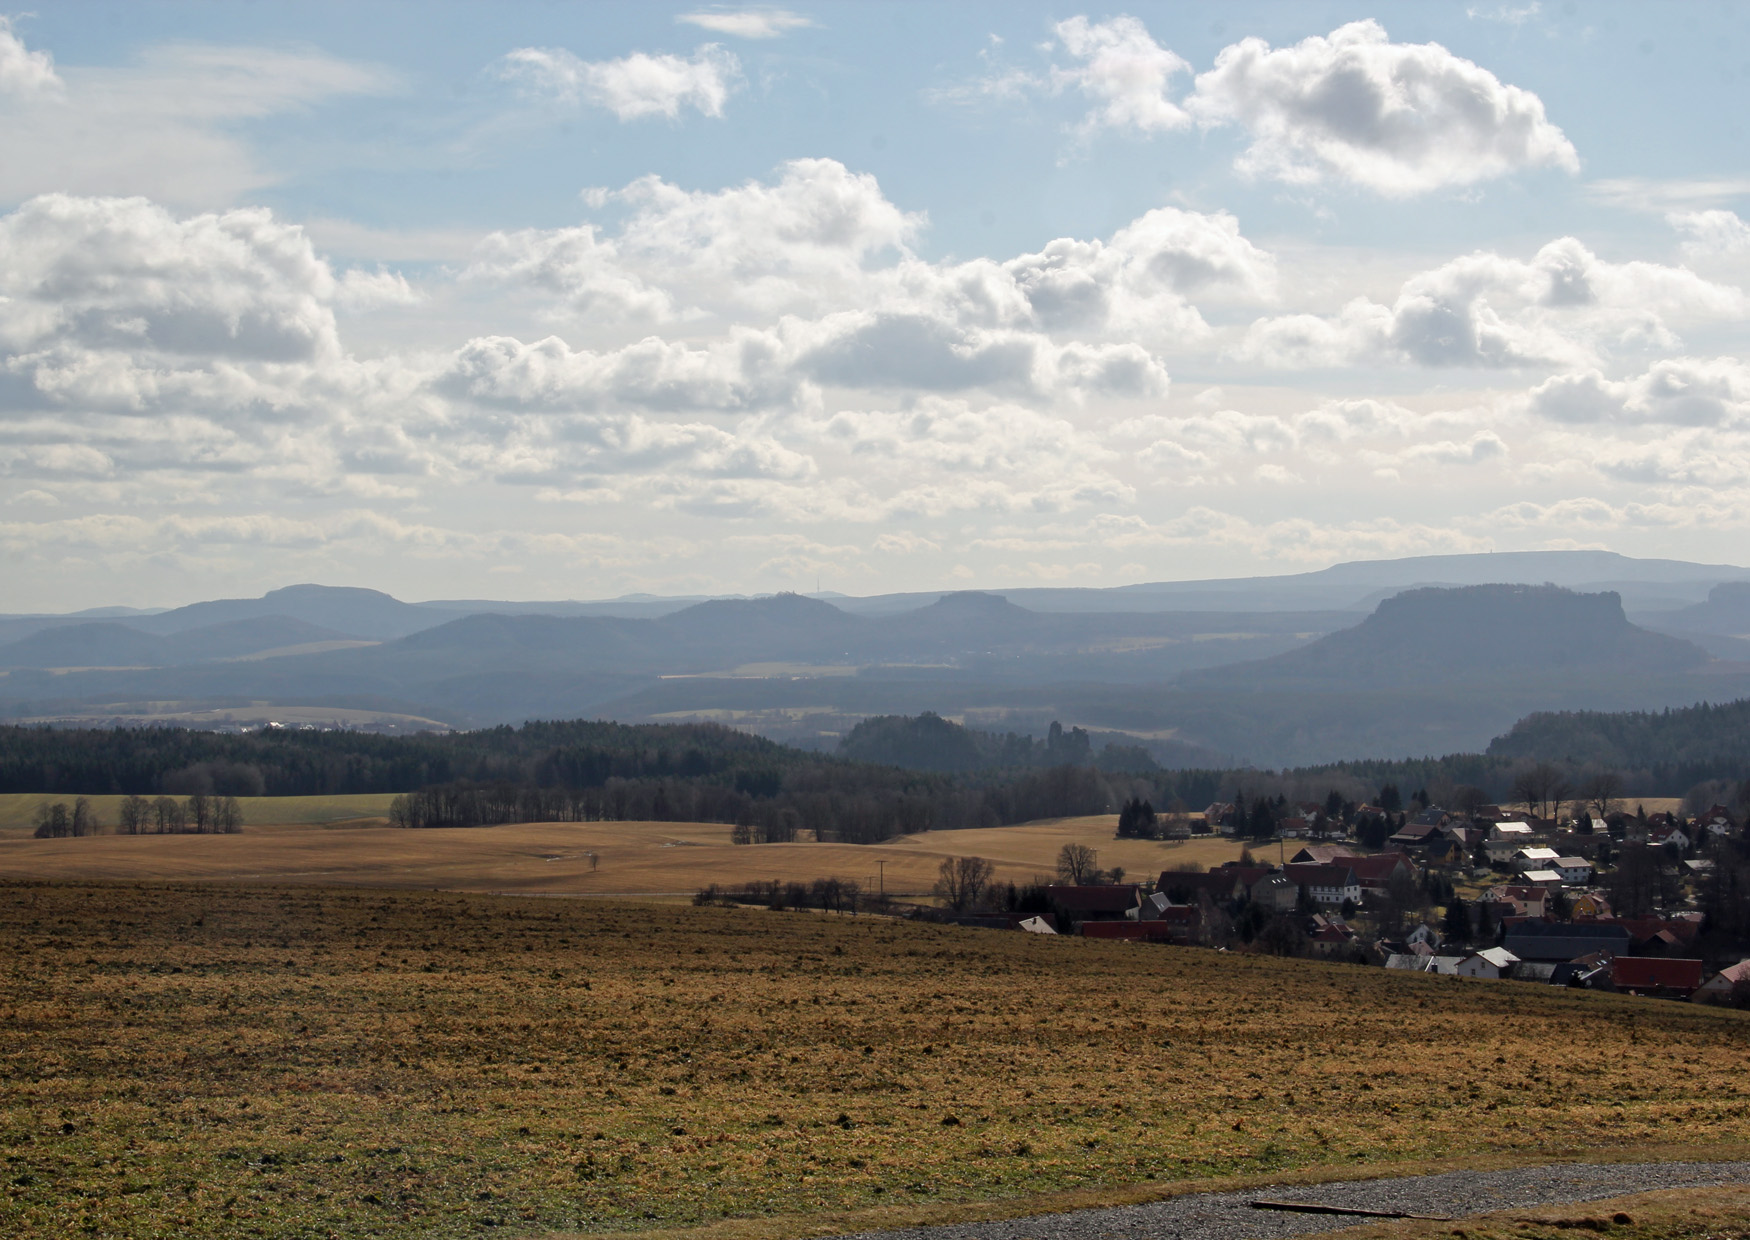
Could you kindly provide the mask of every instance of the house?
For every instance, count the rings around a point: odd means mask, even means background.
[[[1424,923],[1419,925],[1406,936],[1406,943],[1412,947],[1418,944],[1423,944],[1431,948],[1437,948],[1441,941],[1439,933],[1432,927]]]
[[[1516,851],[1512,858],[1512,867],[1520,871],[1552,869],[1559,860],[1561,855],[1555,850],[1547,847],[1522,847]]]
[[[1290,864],[1284,867],[1283,874],[1297,889],[1304,887],[1313,901],[1325,907],[1341,906],[1346,900],[1359,904],[1362,896],[1362,885],[1350,860],[1328,865],[1300,865]]]
[[[1157,921],[1138,922],[1120,921],[1087,921],[1078,923],[1077,932],[1083,937],[1093,939],[1110,939],[1143,942],[1165,942],[1185,941],[1183,928],[1170,923]]]
[[[1564,856],[1558,857],[1553,867],[1560,875],[1564,885],[1585,885],[1592,881],[1594,870],[1590,861],[1579,857]]]
[[[1044,893],[1062,915],[1062,919],[1072,922],[1121,920],[1142,902],[1140,888],[1137,884],[1112,884],[1108,885],[1048,885]]]
[[[1024,932],[1036,934],[1053,935],[1057,933],[1052,924],[1043,916],[1035,916],[1021,920],[1017,928]]]
[[[1296,816],[1289,816],[1278,820],[1278,834],[1283,838],[1300,838],[1311,833],[1311,825],[1306,817]]]
[[[1546,915],[1549,892],[1547,888],[1526,884],[1507,884],[1494,887],[1485,892],[1484,901],[1492,905],[1508,905],[1511,911],[1508,915],[1523,917],[1542,918]],[[1501,914],[1496,911],[1497,920]]]
[[[1420,847],[1432,838],[1438,838],[1442,824],[1437,821],[1424,821],[1426,814],[1410,822],[1387,838],[1386,842],[1389,847]]]
[[[1610,923],[1562,923],[1525,919],[1506,925],[1502,945],[1520,960],[1569,961],[1591,953],[1606,953],[1612,957],[1627,955],[1631,946],[1631,934],[1627,927]]]
[[[1519,963],[1520,958],[1510,951],[1503,948],[1489,948],[1464,957],[1456,967],[1456,974],[1463,977],[1499,979],[1510,975],[1514,966]]]
[[[1725,1004],[1742,1001],[1742,997],[1750,997],[1750,959],[1746,959],[1716,974],[1701,985],[1692,997],[1694,1001]]]
[[[1340,857],[1346,858],[1350,855],[1344,847],[1337,845],[1308,845],[1300,848],[1288,861],[1293,864],[1305,864],[1324,865],[1331,864]]]
[[[1299,886],[1283,872],[1269,872],[1250,885],[1249,896],[1251,902],[1261,907],[1279,912],[1290,912],[1297,906]]]
[[[1417,955],[1413,953],[1392,953],[1386,960],[1384,967],[1389,970],[1416,972],[1432,972],[1434,957]]]
[[[1526,846],[1534,836],[1535,832],[1529,823],[1521,820],[1508,820],[1495,822],[1489,830],[1487,838],[1489,842],[1513,843],[1516,848]]]
[[[1158,891],[1143,897],[1141,901],[1136,907],[1126,911],[1125,917],[1130,920],[1145,921],[1160,920],[1163,912],[1167,909],[1173,907],[1173,902],[1166,893]]]
[[[1602,892],[1588,891],[1575,896],[1570,906],[1571,916],[1577,919],[1604,919],[1611,917],[1612,911],[1608,898]]]
[[[1524,872],[1521,876],[1526,882],[1541,887],[1556,889],[1563,885],[1563,878],[1559,871],[1552,870],[1532,870]]]
[[[1686,860],[1683,865],[1687,873],[1693,878],[1698,879],[1704,877],[1714,869],[1713,861],[1706,859]]]
[[[1367,855],[1343,855],[1334,860],[1331,864],[1346,866],[1353,870],[1363,890],[1384,893],[1395,879],[1414,881],[1417,873],[1415,863],[1408,855],[1396,851]]]
[[[1673,844],[1682,851],[1688,851],[1692,845],[1692,838],[1681,826],[1673,825],[1649,828],[1647,842],[1652,845]]]
[[[1618,957],[1611,962],[1611,981],[1617,991],[1655,997],[1688,999],[1702,986],[1703,962],[1698,959],[1649,958],[1645,957]]]

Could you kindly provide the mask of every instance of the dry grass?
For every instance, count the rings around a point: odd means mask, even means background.
[[[291,881],[537,894],[688,895],[709,883],[736,884],[754,880],[806,881],[828,876],[858,880],[872,890],[881,881],[889,893],[928,893],[945,856],[980,855],[994,860],[997,880],[1024,883],[1051,870],[1064,842],[1086,843],[1098,849],[1102,866],[1121,864],[1142,878],[1187,861],[1206,866],[1239,855],[1240,845],[1218,840],[1175,844],[1113,840],[1116,818],[1110,815],[986,830],[925,833],[872,847],[840,844],[732,845],[727,825],[660,823],[529,824],[467,830],[400,830],[371,824],[249,829],[236,836],[102,836],[62,840],[0,839],[0,878],[73,881],[107,879]]]
[[[1192,1179],[1353,1174],[1384,1165],[1457,1159],[1540,1160],[1591,1149],[1626,1153],[1675,1136],[1702,1146],[1741,1140],[1750,1116],[1750,1022],[1740,1014],[1508,983],[1473,983],[1340,966],[806,914],[363,890],[26,885],[1,887],[0,1144],[6,1151],[0,1235],[461,1237],[501,1224],[512,1232],[636,1230],[751,1217],[762,1235],[803,1234],[807,1219],[891,1207],[1017,1212],[1041,1193],[1123,1194]]]
[[[277,797],[239,797],[245,824],[318,824],[386,815],[394,794],[356,794],[340,796]],[[72,794],[0,794],[0,839],[29,837],[36,808],[45,803],[66,802],[70,807],[75,798]],[[119,819],[120,804],[124,798],[119,795],[97,795],[89,797],[99,822],[110,830]]]

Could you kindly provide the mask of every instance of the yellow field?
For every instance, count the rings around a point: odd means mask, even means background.
[[[338,796],[273,797],[238,797],[245,824],[318,824],[353,819],[385,816],[395,794],[354,794]],[[72,794],[0,794],[0,839],[26,837],[32,829],[32,817],[38,805],[65,802],[70,808],[75,798]],[[99,795],[89,797],[99,822],[110,830],[118,822],[122,795]]]
[[[1097,848],[1101,867],[1120,865],[1140,879],[1186,861],[1206,866],[1239,855],[1240,845],[1216,839],[1180,844],[1114,840],[1116,816],[1107,815],[1001,828],[924,833],[873,846],[820,843],[733,845],[728,825],[660,823],[519,824],[477,829],[409,830],[370,825],[256,826],[236,835],[101,836],[59,840],[0,839],[0,878],[60,880],[230,880],[307,882],[533,894],[690,895],[702,886],[838,877],[900,895],[929,893],[944,857],[978,855],[994,861],[997,880],[1024,883],[1053,872],[1057,852],[1068,841]]]
[[[1010,1215],[1064,1202],[1040,1194],[1081,1192],[1081,1204],[1165,1195],[1186,1181],[1345,1177],[1392,1169],[1668,1153],[1742,1158],[1750,1111],[1750,1019],[1741,1013],[1540,986],[1387,973],[1382,969],[805,913],[314,888],[1,885],[0,1129],[7,1137],[0,1234],[24,1240],[364,1236],[401,1240],[688,1226],[739,1217],[732,1234],[772,1240],[953,1211]]]

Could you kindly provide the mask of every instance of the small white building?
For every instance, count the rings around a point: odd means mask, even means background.
[[[1554,867],[1561,876],[1563,883],[1570,885],[1588,885],[1592,880],[1594,870],[1592,864],[1584,858],[1576,857],[1558,857]]]
[[[1035,916],[1022,920],[1019,924],[1019,929],[1024,932],[1036,934],[1054,935],[1058,932],[1042,917]]]
[[[1521,877],[1526,882],[1540,887],[1557,888],[1561,887],[1564,882],[1562,874],[1554,870],[1531,870],[1522,873]]]
[[[1464,958],[1456,968],[1457,975],[1462,977],[1496,979],[1507,977],[1519,960],[1517,956],[1503,948],[1496,947],[1480,951]]]
[[[1546,847],[1522,847],[1515,852],[1513,862],[1514,868],[1521,871],[1555,869],[1561,857],[1556,850]]]

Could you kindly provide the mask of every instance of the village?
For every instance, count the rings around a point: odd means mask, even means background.
[[[1749,911],[1738,880],[1745,837],[1741,819],[1718,803],[1696,814],[1575,808],[1560,819],[1483,803],[1463,812],[1416,800],[1396,814],[1379,805],[1344,806],[1335,795],[1327,804],[1264,803],[1272,818],[1240,803],[1217,802],[1200,813],[1157,817],[1147,803],[1129,803],[1120,817],[1119,834],[1179,840],[1218,835],[1249,841],[1239,860],[1164,870],[1154,882],[1119,882],[1097,871],[1077,875],[1073,857],[1058,866],[1065,880],[1013,893],[1001,913],[961,912],[954,922],[1030,932],[1318,957],[1401,971],[1603,990],[1666,999],[1750,1006],[1750,945],[1741,937]]]

